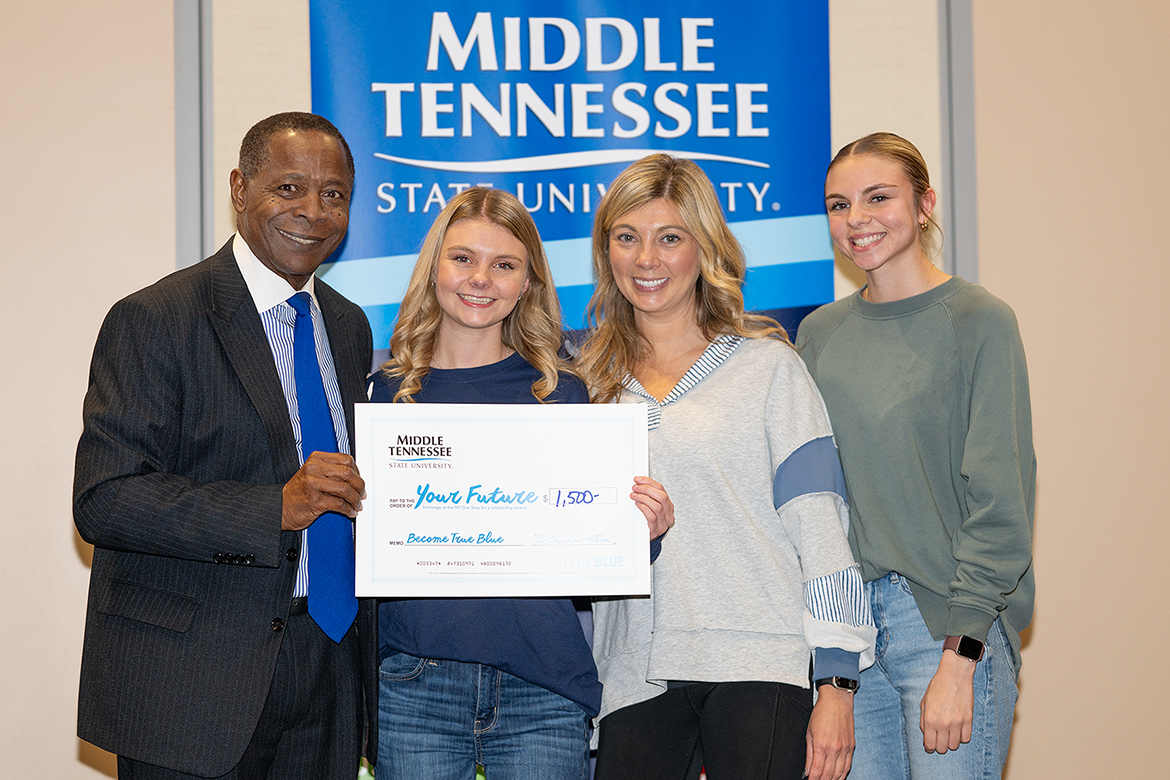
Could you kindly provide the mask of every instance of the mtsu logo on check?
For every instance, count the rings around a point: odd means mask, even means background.
[[[390,456],[389,467],[394,468],[413,468],[450,469],[453,455],[453,447],[445,444],[443,436],[415,435],[403,435],[399,434],[394,443],[387,447]]]

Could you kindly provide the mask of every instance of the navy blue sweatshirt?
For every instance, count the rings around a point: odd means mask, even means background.
[[[379,605],[379,640],[380,658],[399,651],[413,656],[486,664],[576,702],[591,718],[599,712],[602,688],[593,659],[572,601],[567,598],[428,598],[382,600]],[[517,352],[496,364],[467,369],[430,369],[413,399],[423,403],[539,403],[532,393],[532,385],[541,375]],[[574,376],[562,374],[556,390],[545,402],[589,403],[588,393],[583,383]],[[392,402],[400,382],[379,371],[370,378],[372,402]]]

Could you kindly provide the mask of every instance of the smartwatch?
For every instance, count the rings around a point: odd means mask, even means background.
[[[814,681],[814,687],[818,688],[824,685],[831,685],[832,687],[852,693],[856,693],[859,688],[859,681],[848,678],[836,676],[818,679]]]
[[[978,662],[982,658],[985,647],[983,642],[968,636],[947,636],[944,641],[944,650],[950,649],[961,657],[973,662]]]

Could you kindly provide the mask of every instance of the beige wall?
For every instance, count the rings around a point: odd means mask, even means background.
[[[1160,488],[1170,461],[1164,445],[1170,436],[1166,386],[1170,383],[1170,332],[1161,273],[1163,251],[1155,246],[1170,225],[1166,203],[1170,171],[1170,51],[1164,37],[1170,26],[1170,6],[1162,0],[1104,3],[1087,0],[984,0],[974,3],[980,266],[981,282],[1016,308],[1029,357],[1039,467],[1035,551],[1037,610],[1024,657],[1022,688],[1011,758],[1011,780],[1035,778],[1166,777],[1165,737],[1170,721],[1159,687],[1163,650],[1170,642],[1165,565],[1170,529]]]
[[[895,0],[882,4],[862,3],[857,0],[829,0],[830,43],[831,148],[834,152],[850,142],[875,131],[894,132],[912,141],[921,152],[932,175],[932,185],[942,193],[947,189],[942,162],[941,96],[938,37],[938,0]],[[838,299],[852,293],[864,285],[864,275],[851,264],[838,258],[835,268],[835,294]],[[940,227],[947,228],[942,222],[943,209],[935,210]],[[941,257],[935,261],[942,267]]]
[[[1158,652],[1170,639],[1162,605],[1167,590],[1157,564],[1170,539],[1153,486],[1170,460],[1160,447],[1170,423],[1161,403],[1169,375],[1166,320],[1158,315],[1156,256],[1145,233],[1166,223],[1160,204],[1170,165],[1163,150],[1170,125],[1170,62],[1162,37],[1170,25],[1170,9],[1155,0],[1104,5],[1086,0],[985,0],[975,4],[975,35],[981,282],[1016,308],[1030,359],[1040,468],[1036,540],[1039,604],[1027,646],[1009,779],[1164,776],[1159,740],[1170,720],[1153,695],[1133,696],[1138,671],[1158,689]],[[0,310],[5,380],[0,386],[3,535],[0,545],[0,601],[5,619],[0,648],[0,777],[69,779],[112,776],[111,758],[74,737],[76,692],[89,551],[73,531],[68,498],[87,364],[99,322],[113,301],[174,269],[173,61],[171,3],[158,0],[114,0],[104,3],[41,0],[37,4],[8,2],[0,32],[0,129],[6,159],[0,200],[7,227],[0,251],[9,291]],[[933,2],[902,0],[891,7],[834,0],[834,103],[865,110],[834,114],[834,143],[876,129],[896,129],[916,139],[931,158],[930,107],[938,103],[933,49],[898,49],[896,37],[934,34]],[[887,15],[876,24],[860,24],[853,12],[863,6]],[[240,88],[230,69],[214,75],[220,89]],[[842,31],[874,51],[841,48]]]
[[[81,429],[80,411],[90,357],[100,320],[114,301],[175,268],[173,30],[171,2],[145,0],[90,3],[61,0],[5,2],[0,34],[0,148],[4,149],[0,177],[0,252],[6,293],[0,311],[4,379],[0,384],[0,518],[0,606],[5,620],[0,633],[0,778],[100,778],[113,773],[109,756],[75,738],[77,684],[90,552],[73,530],[70,506],[73,452]]]
[[[218,249],[235,231],[235,215],[229,198],[229,174],[238,162],[240,143],[247,130],[260,119],[284,111],[309,111],[311,107],[308,0],[280,0],[281,13],[272,14],[273,0],[204,0],[212,4],[213,82],[213,195],[214,248]]]

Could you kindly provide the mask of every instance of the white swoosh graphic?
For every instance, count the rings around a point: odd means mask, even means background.
[[[373,154],[378,158],[415,167],[452,172],[483,173],[513,173],[585,167],[613,163],[626,163],[638,160],[648,155],[663,150],[645,149],[609,149],[537,156],[531,157],[486,161],[454,162],[410,159],[381,153]],[[740,158],[696,152],[670,151],[673,156],[694,160],[725,162],[761,168],[770,168],[767,163]]]

